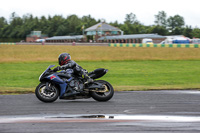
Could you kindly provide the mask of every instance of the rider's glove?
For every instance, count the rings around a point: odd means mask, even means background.
[[[95,82],[94,81],[94,80],[90,78],[88,79],[87,80],[84,84],[87,84]]]
[[[94,82],[94,80],[90,78],[89,78],[87,82],[90,83]]]
[[[60,69],[59,65],[58,67],[54,68],[53,71],[55,72],[60,70]]]

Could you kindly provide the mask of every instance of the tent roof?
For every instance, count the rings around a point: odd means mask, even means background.
[[[86,31],[122,31],[120,29],[105,23],[101,23],[103,22],[99,23],[90,27],[85,30]]]

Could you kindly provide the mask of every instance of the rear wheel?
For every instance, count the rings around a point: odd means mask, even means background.
[[[103,102],[110,100],[113,96],[114,94],[114,90],[112,86],[109,82],[102,80],[96,80],[98,81],[94,81],[102,84],[104,84],[102,85],[106,88],[104,90],[100,91],[91,91],[90,94],[92,97],[94,99],[98,101]]]
[[[57,100],[58,96],[59,96],[59,92],[57,88],[55,86],[51,85],[50,84],[47,88],[46,85],[46,83],[41,83],[36,87],[35,92],[35,94],[37,98],[43,102],[55,102],[53,101]]]

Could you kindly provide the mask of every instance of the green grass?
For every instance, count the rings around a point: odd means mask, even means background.
[[[57,61],[59,54],[66,52],[70,53],[71,56],[73,60],[78,61],[114,61],[145,60],[200,60],[200,48],[146,48],[140,47],[136,48],[130,47],[118,47],[84,46],[73,46],[51,45],[0,45],[0,63],[11,63],[16,62],[14,63],[23,62],[52,62]]]
[[[91,62],[82,61],[77,63],[89,71],[91,71],[97,68],[106,68],[110,71],[101,79],[109,81],[113,85],[115,90],[142,90],[163,89],[200,89],[200,77],[199,79],[200,71],[199,67],[200,65],[200,61],[118,61],[114,62],[110,61],[105,61]],[[39,83],[38,78],[41,73],[51,64],[57,65],[57,62],[47,62],[43,63],[39,62],[32,63],[0,63],[0,73],[1,77],[0,88],[0,93],[22,93],[33,92],[35,88]]]

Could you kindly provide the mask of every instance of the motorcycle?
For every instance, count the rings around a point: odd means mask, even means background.
[[[112,86],[109,82],[102,80],[95,80],[105,75],[108,71],[107,69],[100,68],[93,71],[89,73],[87,72],[89,77],[94,81],[90,83],[86,83],[85,79],[81,77],[74,74],[73,69],[69,69],[58,72],[54,72],[54,71],[50,69],[56,65],[50,65],[40,76],[39,78],[40,84],[36,87],[35,92],[36,97],[43,102],[53,102],[57,100],[58,98],[67,100],[78,99],[91,98],[91,97],[97,101],[104,102],[109,100],[112,98],[114,94],[114,90]]]

